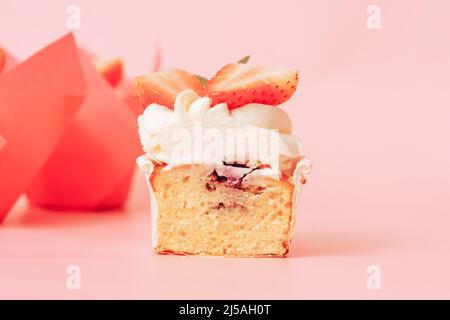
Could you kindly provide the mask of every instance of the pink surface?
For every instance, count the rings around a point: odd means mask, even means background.
[[[450,29],[447,16],[450,6],[447,1],[375,1],[382,11],[382,30],[367,30],[366,25],[366,7],[374,1],[279,1],[275,2],[243,1],[122,1],[113,5],[108,1],[77,0],[82,12],[82,27],[75,35],[80,42],[102,57],[123,56],[130,75],[135,75],[151,69],[155,44],[162,46],[162,67],[179,66],[210,77],[223,64],[251,53],[253,63],[300,67],[302,75],[299,91],[284,109],[292,116],[296,134],[304,141],[304,150],[316,167],[303,193],[292,255],[289,259],[210,259],[154,255],[150,250],[150,214],[144,180],[140,174],[134,181],[132,196],[125,212],[105,212],[101,214],[48,212],[27,207],[23,201],[19,202],[0,229],[0,298],[350,298],[450,298],[450,237],[448,230],[450,219],[450,151],[448,139],[450,135],[450,58]],[[21,59],[67,31],[65,25],[67,1],[21,1],[3,0],[0,5],[0,40],[2,46]],[[81,290],[68,291],[66,267],[73,264],[81,267]],[[378,265],[381,269],[381,290],[369,290],[366,285],[368,265]]]

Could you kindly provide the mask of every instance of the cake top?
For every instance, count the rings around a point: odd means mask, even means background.
[[[226,163],[243,164],[249,167],[262,167],[272,176],[279,177],[282,173],[291,177],[297,165],[302,159],[300,141],[291,135],[291,122],[287,113],[277,106],[290,98],[296,90],[298,83],[298,71],[289,69],[254,66],[243,63],[226,64],[212,79],[208,80],[180,69],[170,69],[135,78],[133,85],[134,93],[145,110],[138,120],[139,134],[146,156],[154,162],[167,164],[171,166],[186,164],[221,164]]]

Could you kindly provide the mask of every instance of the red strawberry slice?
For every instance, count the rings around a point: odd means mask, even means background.
[[[94,63],[96,67],[100,72],[106,80],[112,87],[116,87],[121,81],[123,77],[123,65],[121,60],[119,59],[116,59],[105,62],[97,60]]]
[[[1,73],[6,63],[6,55],[3,49],[1,47],[0,50],[0,73]]]
[[[279,68],[261,67],[238,63],[225,65],[206,85],[206,92],[212,99],[214,104],[227,102],[229,109],[233,109],[249,103],[261,103],[275,106],[280,104],[289,99],[295,91],[298,83],[298,71]]]
[[[133,92],[143,107],[147,107],[150,103],[157,103],[172,109],[174,105],[175,99],[178,93],[186,89],[192,89],[200,95],[204,95],[204,89],[197,77],[181,69],[171,69],[162,71],[155,72],[145,76],[141,76],[135,79],[133,83]]]

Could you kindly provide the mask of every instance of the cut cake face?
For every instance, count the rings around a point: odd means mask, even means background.
[[[152,200],[158,202],[158,212],[154,213],[157,233],[153,235],[157,252],[162,253],[225,256],[285,256],[289,251],[291,237],[294,225],[293,205],[294,187],[285,177],[278,181],[270,178],[257,176],[248,181],[239,181],[242,177],[218,175],[215,169],[210,166],[196,165],[188,165],[166,170],[164,166],[157,166],[150,179],[155,196]]]

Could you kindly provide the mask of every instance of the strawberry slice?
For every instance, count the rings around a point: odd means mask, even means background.
[[[275,106],[282,103],[290,98],[295,91],[298,83],[298,71],[279,68],[261,67],[248,65],[242,63],[226,64],[206,85],[206,91],[213,101],[213,105],[227,101],[229,109],[233,109],[249,103],[260,103]]]
[[[155,72],[145,76],[141,76],[135,79],[133,83],[133,92],[143,107],[147,107],[150,103],[157,103],[173,110],[175,99],[178,93],[186,89],[192,89],[200,95],[203,95],[204,89],[197,77],[181,69],[169,69],[167,70]]]
[[[0,74],[5,66],[6,62],[6,55],[3,49],[1,47],[0,50]]]
[[[98,60],[94,60],[94,64],[96,67],[106,80],[112,87],[116,87],[121,81],[123,77],[123,65],[121,60],[119,59],[113,59],[115,60],[110,60],[105,62],[103,61]]]

